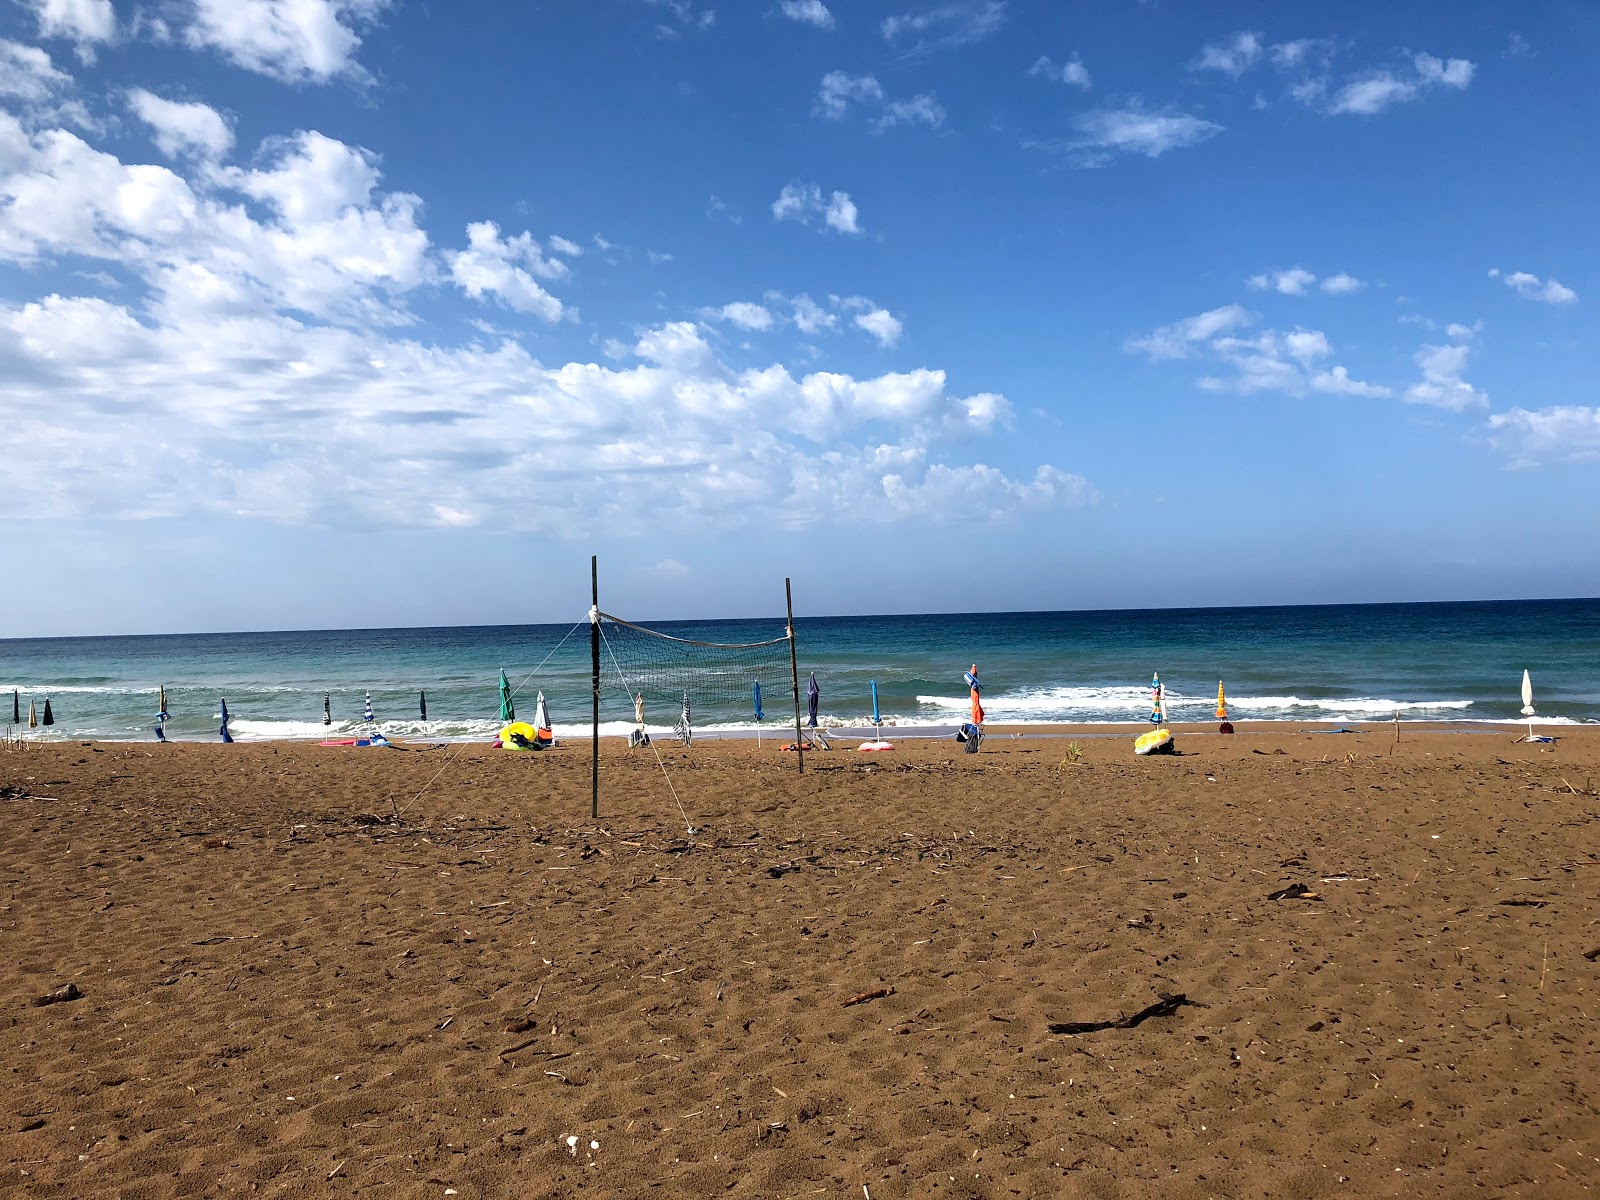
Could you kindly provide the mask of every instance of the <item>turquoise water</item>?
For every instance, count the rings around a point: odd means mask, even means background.
[[[1175,610],[805,618],[795,620],[802,704],[808,672],[818,675],[821,724],[861,724],[871,713],[870,681],[877,681],[881,714],[890,726],[948,725],[964,719],[968,700],[961,672],[978,663],[989,723],[1118,722],[1148,719],[1151,673],[1161,672],[1171,721],[1212,721],[1217,681],[1226,681],[1231,718],[1301,723],[1391,720],[1398,706],[1404,720],[1507,722],[1518,719],[1522,672],[1530,669],[1541,723],[1600,722],[1600,601],[1596,600],[1536,601]],[[363,698],[370,691],[377,727],[393,737],[488,738],[499,727],[497,681],[502,667],[516,686],[519,718],[532,720],[535,692],[545,693],[558,735],[587,735],[591,706],[589,625],[581,618],[573,625],[367,630],[0,640],[0,723],[10,717],[10,692],[18,689],[22,716],[49,698],[57,724],[34,736],[150,740],[159,685],[166,684],[171,739],[217,739],[219,702],[225,698],[239,740],[348,735],[362,729]],[[696,729],[755,728],[749,682],[761,682],[767,727],[776,735],[794,718],[786,647],[736,663],[703,658],[721,685],[695,697]],[[644,685],[649,726],[664,732],[677,716],[678,681],[612,648],[619,631],[608,623],[602,705],[603,733],[620,734],[632,727],[632,694]],[[784,622],[777,618],[654,625],[664,632],[701,641],[750,643],[782,635]],[[323,693],[329,693],[334,723],[322,724]],[[419,720],[418,692],[426,690],[429,721]]]

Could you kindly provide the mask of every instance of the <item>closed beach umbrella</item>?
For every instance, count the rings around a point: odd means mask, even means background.
[[[553,740],[553,732],[546,700],[541,690],[536,696],[535,721],[536,735],[540,738],[546,740]]]
[[[680,717],[674,728],[674,732],[686,746],[692,744],[691,704],[686,689],[683,693]]]
[[[45,702],[42,723],[45,726],[50,726],[55,723],[50,700],[47,696]]]
[[[637,694],[634,699],[634,707],[636,726],[641,732],[644,728],[645,721],[644,714],[644,698],[642,692]]]
[[[12,724],[20,724],[20,710],[19,691],[14,688],[13,697],[13,707]]]
[[[515,712],[510,684],[504,670],[502,668],[499,679],[499,689],[500,703],[499,718],[501,722],[508,723],[515,719]]]
[[[814,671],[810,675],[807,691],[808,726],[815,729],[818,723],[817,719],[820,696],[820,690]]]
[[[331,692],[325,691],[323,725],[331,725]]]
[[[1533,696],[1530,672],[1525,669],[1521,690],[1521,696],[1523,704],[1522,715],[1527,716],[1536,715],[1533,703]]]
[[[225,743],[230,743],[234,740],[228,728],[230,718],[225,698],[222,698],[220,708],[220,738]]]
[[[757,722],[764,721],[764,714],[762,704],[761,686],[758,680],[753,683],[753,695],[754,715]]]
[[[375,719],[370,698],[370,691],[365,692],[364,709],[364,721],[371,722]]]
[[[36,728],[38,724],[35,703],[31,698],[28,717],[28,724],[29,728]]]
[[[157,718],[164,721],[169,716],[164,684],[159,687],[159,698]]]
[[[1152,709],[1150,719],[1150,723],[1158,726],[1165,721],[1164,692],[1157,672],[1153,676],[1152,689]]]
[[[872,723],[875,728],[881,726],[882,722],[879,707],[878,692],[875,680],[869,680],[870,685],[872,704]]]
[[[1223,682],[1219,680],[1216,715],[1220,722],[1219,733],[1230,734],[1234,732],[1233,726],[1228,720]]]
[[[981,684],[977,675],[977,667],[974,663],[964,675],[964,679],[970,690],[971,712],[971,723],[980,726],[984,723],[985,717],[980,698]]]
[[[419,700],[420,718],[423,722],[427,720],[427,710],[425,690],[419,692]]]

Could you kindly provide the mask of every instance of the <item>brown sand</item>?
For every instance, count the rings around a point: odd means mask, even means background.
[[[604,746],[602,820],[589,820],[588,743],[536,755],[331,749],[302,745],[70,745],[1,754],[0,1194],[21,1196],[830,1197],[1588,1195],[1600,1178],[1600,904],[1600,739],[1575,733],[1551,747],[1513,745],[1508,733],[1393,735],[1383,728],[1356,736],[1179,736],[1182,757],[1135,760],[1128,738],[1085,739],[1074,763],[1067,739],[992,740],[970,757],[948,742],[810,756],[804,777],[770,742],[661,747],[696,831],[688,834],[649,752]],[[1130,1028],[1052,1034],[1051,1024],[1124,1019],[1166,996],[1189,1002]],[[372,819],[408,802],[443,768],[398,828]],[[70,982],[81,999],[31,1003]],[[1293,883],[1318,897],[1268,900]]]

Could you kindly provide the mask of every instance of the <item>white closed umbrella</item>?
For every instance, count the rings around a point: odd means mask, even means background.
[[[1523,704],[1521,711],[1522,715],[1530,718],[1537,714],[1533,704],[1533,696],[1530,672],[1525,668],[1521,691],[1521,696]],[[1528,740],[1532,741],[1534,736],[1531,718],[1528,727]]]

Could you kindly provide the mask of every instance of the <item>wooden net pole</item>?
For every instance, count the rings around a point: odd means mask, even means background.
[[[792,589],[790,577],[785,578],[787,616],[787,633],[791,658],[791,671],[794,707],[795,737],[794,745],[799,773],[803,774],[804,757],[801,730],[796,645],[792,601]]]
[[[597,555],[591,557],[592,606],[590,615],[591,625],[592,695],[592,730],[591,819],[598,818],[599,739],[600,689],[600,633],[598,599],[598,578]]]

